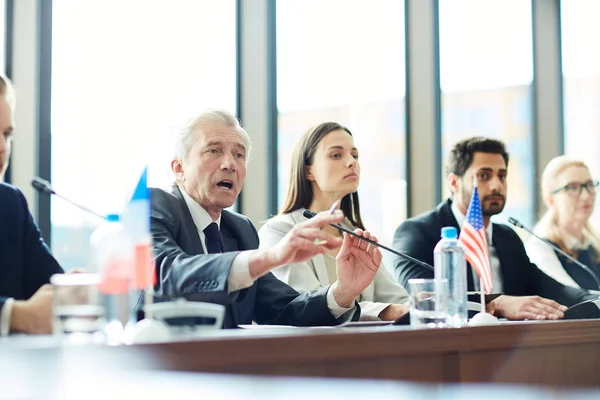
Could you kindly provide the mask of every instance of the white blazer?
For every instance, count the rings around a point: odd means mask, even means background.
[[[366,320],[378,319],[379,313],[391,304],[401,304],[408,301],[408,294],[402,286],[395,282],[384,266],[381,265],[373,281],[361,294],[361,319]],[[276,268],[272,272],[275,276],[301,293],[325,287],[335,282],[328,275],[324,255],[318,255],[303,263],[291,264]],[[288,214],[277,216],[267,221],[259,230],[260,248],[267,248],[275,245],[297,224],[307,220],[302,214],[305,209],[300,209]]]
[[[562,265],[554,250],[549,246],[535,237],[530,237],[525,243],[525,248],[529,258],[532,263],[536,264],[537,267],[546,274],[563,285],[576,288],[581,288],[566,271]]]

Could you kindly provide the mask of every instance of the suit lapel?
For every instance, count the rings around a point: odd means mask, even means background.
[[[451,200],[447,200],[447,201],[443,203],[438,207],[441,221],[443,227],[448,226],[452,226],[456,228],[460,231],[460,228],[452,212],[451,205],[452,204]]]
[[[238,241],[231,233],[229,227],[229,220],[225,211],[223,211],[221,215],[221,222],[220,231],[222,242],[223,252],[230,252],[239,250]],[[231,315],[232,320],[231,322],[233,326],[237,327],[237,321],[240,321],[238,307],[242,307],[243,303],[235,303],[226,305]]]
[[[223,252],[228,252],[235,251],[239,250],[238,243],[237,239],[229,234],[230,233],[225,230],[221,231],[221,235],[223,247]]]
[[[510,244],[506,237],[501,229],[499,229],[497,224],[495,224],[493,231],[492,243],[496,250],[496,254],[499,260],[503,287],[503,292],[508,293],[518,293],[522,292],[516,286],[519,281],[518,272],[516,268],[514,268],[515,262],[511,256],[515,250],[510,248]]]
[[[179,199],[180,203],[184,216],[182,223],[182,228],[189,239],[190,237],[193,254],[204,254],[203,247],[198,233],[198,229],[194,223],[192,218],[191,213],[179,188],[175,184],[170,192]]]
[[[235,228],[232,224],[230,217],[227,211],[224,210],[221,215],[220,232],[222,240],[223,248],[223,252],[228,252],[241,250],[238,239],[235,234]]]

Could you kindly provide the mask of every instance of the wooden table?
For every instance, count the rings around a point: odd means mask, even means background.
[[[291,376],[388,379],[435,383],[482,382],[548,385],[559,387],[600,387],[600,321],[561,321],[552,322],[511,323],[490,327],[412,330],[406,327],[279,329],[259,331],[221,331],[196,341],[112,347],[96,346],[55,347],[48,341],[35,343],[28,338],[0,339],[0,353],[6,350],[20,360],[33,351],[39,359],[50,359],[49,369],[57,359],[68,360],[71,364],[84,366],[91,363],[117,369],[143,370],[194,371],[243,374]]]
[[[597,400],[600,392],[586,389],[544,388],[488,384],[484,385],[460,385],[454,384],[430,385],[378,380],[362,380],[276,377],[260,377],[244,375],[223,375],[200,373],[154,371],[94,371],[94,375],[84,373],[63,375],[56,380],[5,380],[1,377],[0,400],[36,399],[57,400],[167,399],[183,400],[188,399],[303,400],[363,400],[436,399],[487,400],[539,400],[558,399]]]

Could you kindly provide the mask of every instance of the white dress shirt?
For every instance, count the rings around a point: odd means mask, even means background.
[[[5,301],[0,314],[0,336],[7,336],[10,332],[10,324],[14,300],[13,298],[9,298],[5,300]]]
[[[489,254],[492,280],[493,291],[497,293],[501,293],[503,289],[503,285],[502,278],[500,261],[495,248],[492,244],[493,232],[493,224],[491,222],[485,227]],[[454,216],[459,226],[462,227],[467,217],[458,209],[454,200],[451,207]],[[480,290],[480,279],[476,271],[472,268],[472,272],[475,292]]]
[[[254,250],[241,251],[234,259],[228,277],[228,286],[229,292],[237,291],[251,286],[254,282],[250,275],[249,268],[249,257]],[[208,253],[206,247],[204,229],[213,222],[217,223],[220,231],[220,216],[215,222],[205,209],[200,206],[195,200],[191,198],[182,187],[181,192],[188,207],[197,230],[204,252]],[[353,309],[355,307],[348,308],[339,306],[335,299],[331,290],[327,290],[327,305],[334,318],[339,318],[344,314]]]

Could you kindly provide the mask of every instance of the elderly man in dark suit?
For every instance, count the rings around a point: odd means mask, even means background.
[[[16,187],[0,182],[0,332],[4,335],[12,331],[43,334],[51,332],[51,316],[52,294],[51,287],[48,283],[52,275],[63,271],[44,242],[28,208],[27,203],[22,193]]]
[[[51,275],[63,272],[42,239],[30,213],[24,196],[16,187],[6,184],[0,183],[0,335],[5,335],[12,331],[31,333],[51,333],[51,315],[52,291],[48,284]],[[14,98],[10,81],[6,78],[0,75],[0,182],[2,182],[9,160],[13,128],[13,121]]]
[[[458,142],[451,151],[448,162],[448,181],[452,196],[433,210],[422,215],[407,220],[397,228],[393,244],[394,248],[433,265],[433,251],[440,238],[441,227],[452,226],[460,229],[464,221],[476,179],[479,193],[489,249],[493,286],[495,292],[502,292],[506,295],[498,297],[493,304],[496,314],[511,319],[558,319],[563,317],[566,307],[596,297],[583,290],[566,287],[546,275],[530,262],[521,240],[512,229],[504,225],[491,223],[490,217],[501,212],[504,208],[507,191],[506,179],[509,157],[502,142],[492,139],[477,137]],[[395,257],[393,264],[400,283],[406,285],[411,278],[432,278],[434,272],[403,258]],[[479,280],[473,269],[468,265],[468,290],[479,289]]]
[[[234,116],[222,110],[208,110],[195,117],[180,133],[171,167],[177,182],[170,192],[151,188],[151,228],[157,275],[156,294],[165,299],[184,297],[190,300],[213,302],[226,305],[224,328],[233,328],[240,324],[257,323],[298,325],[302,326],[333,325],[351,319],[359,319],[360,311],[355,299],[373,279],[381,260],[381,254],[377,248],[348,235],[342,240],[320,229],[323,225],[340,222],[343,218],[341,211],[320,215],[297,226],[276,247],[258,250],[258,234],[249,219],[239,214],[225,210],[234,204],[243,185],[250,148],[249,137]],[[301,295],[268,272],[278,266],[300,262],[341,245],[350,249],[338,272],[338,281],[328,287]],[[357,234],[370,238],[369,232],[357,230]]]

